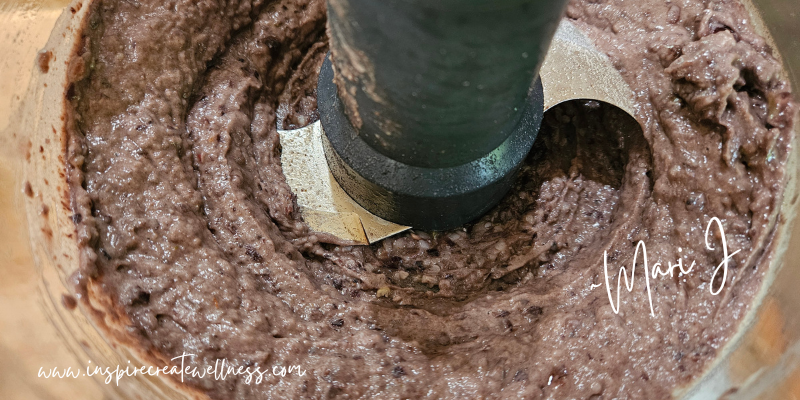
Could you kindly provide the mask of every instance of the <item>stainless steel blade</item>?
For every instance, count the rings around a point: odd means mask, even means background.
[[[322,145],[322,124],[318,121],[306,127],[289,131],[278,131],[282,148],[281,163],[284,174],[291,189],[296,196],[304,219],[312,230],[333,235],[341,239],[359,244],[369,244],[410,229],[410,227],[395,224],[369,213],[348,196],[330,173]]]
[[[318,121],[303,128],[288,131],[278,130],[282,149],[281,162],[284,174],[291,189],[296,196],[304,219],[312,230],[332,235],[340,239],[358,244],[370,244],[412,228],[389,222],[368,212],[347,195],[330,173],[322,145],[322,124]],[[611,104],[634,116],[633,92],[605,54],[596,49],[591,40],[569,21],[563,20],[559,27],[540,71],[545,97],[545,111],[565,101],[583,99],[600,101]]]

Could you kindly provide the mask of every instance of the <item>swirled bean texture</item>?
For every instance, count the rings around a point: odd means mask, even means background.
[[[235,376],[225,380],[187,378],[185,384],[214,398],[507,398],[660,399],[701,375],[738,328],[762,283],[773,253],[771,242],[782,198],[796,108],[782,70],[764,39],[756,34],[745,9],[736,0],[574,0],[566,15],[604,50],[635,92],[637,124],[615,108],[589,101],[567,102],[548,113],[538,140],[512,192],[494,210],[473,224],[448,232],[409,232],[370,246],[346,246],[308,230],[282,174],[277,127],[300,127],[316,120],[315,83],[327,47],[323,0],[95,0],[70,65],[68,173],[82,267],[75,281],[82,300],[107,305],[104,314],[120,326],[114,337],[159,364],[187,352],[193,365],[212,365],[221,358],[236,366],[301,365],[306,375],[270,376],[258,385]],[[615,268],[631,264],[636,242],[645,241],[651,262],[697,261],[694,272],[651,280],[655,316],[651,316],[641,270],[632,293],[622,292],[619,315],[613,311],[603,284],[603,254]],[[713,216],[722,219],[729,248],[741,250],[731,261],[726,282],[711,279],[723,256],[719,247],[709,251],[703,240],[704,229]],[[711,284],[725,286],[719,296],[708,293]]]

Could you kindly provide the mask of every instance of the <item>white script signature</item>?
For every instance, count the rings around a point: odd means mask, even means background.
[[[668,267],[664,269],[661,262],[656,263],[650,268],[648,262],[646,245],[643,241],[639,241],[636,247],[630,271],[630,279],[624,266],[619,269],[615,302],[609,280],[608,251],[604,252],[603,263],[606,289],[611,307],[615,314],[619,314],[621,285],[624,278],[626,290],[632,293],[637,262],[641,253],[642,259],[641,267],[644,271],[645,282],[648,296],[651,316],[655,316],[650,280],[667,276],[673,277],[676,268],[684,275],[690,274],[697,264],[695,260],[688,268],[684,268],[682,260],[678,259],[676,263],[669,262]],[[709,250],[716,250],[709,240],[713,225],[718,226],[723,258],[713,271],[709,287],[710,293],[717,296],[724,287],[728,273],[729,263],[733,256],[742,250],[737,250],[729,254],[729,251],[722,222],[716,216],[709,221],[705,232],[705,247]],[[718,288],[714,289],[714,281],[719,273],[722,273],[721,282]],[[600,287],[601,285],[592,285],[592,288]]]

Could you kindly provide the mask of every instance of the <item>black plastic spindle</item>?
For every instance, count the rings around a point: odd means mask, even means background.
[[[516,171],[528,152],[539,130],[543,108],[542,87],[536,77],[568,0],[328,0],[328,11],[331,54],[324,64],[319,83],[319,109],[326,136],[326,156],[336,179],[353,198],[371,212],[389,220],[423,229],[449,229],[475,219],[497,203],[509,189]]]

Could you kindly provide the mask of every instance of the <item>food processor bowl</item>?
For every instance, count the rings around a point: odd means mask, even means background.
[[[7,0],[0,7],[0,32],[3,36],[0,87],[0,143],[6,144],[0,151],[0,214],[3,230],[0,237],[8,246],[0,256],[5,273],[0,298],[8,301],[0,312],[0,372],[0,398],[68,398],[181,399],[198,395],[159,377],[138,376],[105,382],[105,375],[77,379],[47,380],[37,376],[38,368],[96,365],[111,367],[143,364],[141,355],[118,340],[126,322],[106,312],[109,304],[76,305],[70,281],[78,267],[78,252],[64,169],[65,144],[64,117],[66,62],[75,44],[75,34],[92,0],[52,1]],[[789,181],[771,245],[774,250],[765,284],[736,336],[721,350],[706,374],[687,387],[675,391],[675,397],[689,400],[718,399],[800,399],[800,289],[800,225],[792,223],[798,207],[798,152],[796,142],[788,166]],[[747,5],[764,37],[772,36],[776,55],[780,55],[797,93],[800,89],[800,7],[796,0],[755,0]]]

